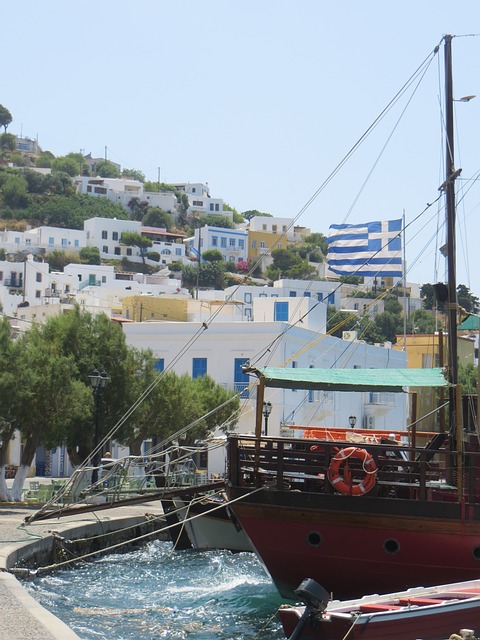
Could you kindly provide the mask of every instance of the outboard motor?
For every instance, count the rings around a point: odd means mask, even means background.
[[[308,621],[323,613],[327,607],[330,597],[328,592],[319,584],[311,578],[306,578],[294,592],[305,606],[305,610],[292,634],[288,640],[300,640],[302,632]]]

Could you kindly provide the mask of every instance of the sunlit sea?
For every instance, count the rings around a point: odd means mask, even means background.
[[[275,612],[282,601],[271,581],[253,554],[249,553],[234,554],[224,551],[173,551],[171,542],[156,541],[130,553],[104,556],[94,561],[41,577],[25,584],[31,595],[47,609],[67,624],[83,640],[111,639],[120,640],[186,639],[211,640],[285,640]]]

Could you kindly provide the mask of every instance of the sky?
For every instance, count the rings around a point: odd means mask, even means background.
[[[40,146],[58,156],[80,151],[142,171],[150,181],[208,183],[212,197],[221,198],[239,212],[254,209],[280,217],[297,218],[296,224],[328,235],[329,225],[395,219],[405,215],[407,280],[418,283],[443,281],[445,267],[437,248],[445,242],[435,232],[443,226],[444,212],[437,188],[444,182],[443,95],[443,49],[435,56],[430,56],[445,34],[453,34],[454,96],[478,94],[478,99],[455,104],[455,165],[462,168],[457,216],[458,281],[480,297],[479,205],[480,135],[480,1],[408,0],[398,3],[373,0],[327,2],[323,0],[166,0],[85,0],[81,3],[64,0],[22,0],[2,4],[0,101],[14,116],[8,132],[38,139]],[[332,172],[421,65],[428,58],[433,58],[422,78],[369,134],[356,152],[330,180]]]

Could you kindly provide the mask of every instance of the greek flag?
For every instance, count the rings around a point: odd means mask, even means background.
[[[402,277],[401,233],[402,227],[402,219],[395,220],[370,222],[362,224],[349,224],[331,225],[328,240],[328,265],[330,270],[337,274],[342,275],[374,276],[379,275],[385,276]]]

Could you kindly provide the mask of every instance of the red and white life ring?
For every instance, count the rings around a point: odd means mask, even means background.
[[[377,468],[374,460],[368,451],[360,448],[351,447],[341,449],[331,460],[327,475],[328,478],[335,490],[342,494],[356,496],[367,494],[375,485],[376,480]],[[358,484],[353,484],[347,467],[343,466],[349,458],[354,458],[361,461],[365,475],[362,481]]]

